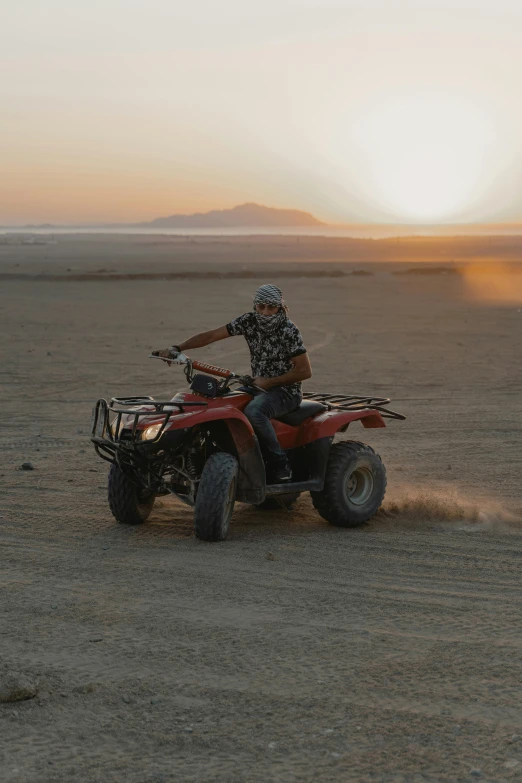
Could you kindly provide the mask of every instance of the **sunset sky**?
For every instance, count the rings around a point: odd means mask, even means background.
[[[247,201],[309,211],[327,222],[522,222],[522,3],[518,0],[220,0],[89,0],[20,0],[3,9],[0,30],[0,224],[145,220],[164,215],[228,207]]]

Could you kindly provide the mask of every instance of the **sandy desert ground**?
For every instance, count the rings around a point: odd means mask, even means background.
[[[0,439],[2,581],[0,689],[7,673],[25,677],[39,689],[35,699],[0,705],[0,779],[5,783],[161,783],[343,783],[347,781],[522,781],[522,632],[521,369],[522,303],[472,298],[462,274],[396,274],[429,259],[445,265],[502,254],[495,245],[476,242],[462,252],[450,243],[375,244],[356,251],[350,243],[261,240],[196,243],[163,238],[57,238],[50,245],[9,239],[0,244],[0,304],[2,420]],[[380,452],[388,469],[389,492],[382,512],[360,530],[341,530],[327,525],[303,496],[292,512],[264,512],[238,504],[227,543],[206,545],[192,537],[190,509],[163,498],[146,525],[130,530],[113,521],[106,502],[106,464],[97,458],[88,439],[91,405],[100,396],[145,393],[164,398],[184,386],[182,372],[147,360],[148,351],[222,323],[248,309],[254,287],[277,278],[309,348],[315,376],[306,388],[389,395],[408,421],[373,431],[356,426],[343,437],[366,440]],[[249,356],[240,337],[198,352],[200,357],[246,372]],[[511,241],[507,261],[518,258]],[[230,277],[208,277],[216,269]],[[160,277],[128,279],[141,273]],[[28,460],[34,471],[19,469]]]

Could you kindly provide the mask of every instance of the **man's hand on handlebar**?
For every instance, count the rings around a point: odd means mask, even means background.
[[[258,376],[253,379],[252,385],[262,389],[262,390],[267,391],[272,387],[271,380],[262,376]]]
[[[171,359],[176,359],[180,352],[177,346],[173,346],[170,348],[151,351],[153,356],[157,356],[166,360]],[[168,365],[171,366],[171,362],[167,361]]]

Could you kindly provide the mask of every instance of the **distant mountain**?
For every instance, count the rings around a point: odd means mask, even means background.
[[[297,210],[281,209],[273,208],[251,203],[247,203],[230,209],[218,210],[213,210],[206,213],[198,213],[190,215],[172,215],[168,217],[162,217],[146,223],[136,224],[143,227],[156,228],[192,228],[249,227],[286,227],[309,226],[321,226],[326,225],[309,213]]]

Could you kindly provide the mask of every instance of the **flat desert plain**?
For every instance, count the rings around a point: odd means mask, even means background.
[[[521,368],[522,305],[516,268],[507,284],[473,287],[458,264],[513,264],[522,252],[520,240],[350,242],[338,240],[258,238],[200,240],[168,237],[7,236],[0,242],[1,416],[1,561],[0,696],[14,676],[38,690],[34,698],[0,704],[2,783],[159,783],[165,781],[212,783],[326,783],[352,781],[506,781],[522,779],[522,635]],[[279,283],[304,337],[315,372],[306,389],[389,396],[407,419],[376,431],[353,425],[343,438],[365,440],[380,452],[388,471],[388,493],[379,515],[357,530],[336,529],[320,518],[304,495],[292,511],[266,512],[238,503],[227,542],[209,545],[193,538],[190,509],[173,499],[160,499],[146,525],[129,529],[113,521],[106,500],[107,464],[97,458],[89,440],[91,406],[101,396],[147,394],[164,399],[185,386],[181,371],[147,359],[149,352],[225,322],[250,308],[253,289],[270,280]],[[197,352],[198,358],[248,372],[248,354],[242,338],[233,338]]]

